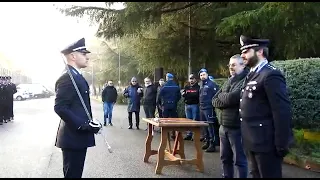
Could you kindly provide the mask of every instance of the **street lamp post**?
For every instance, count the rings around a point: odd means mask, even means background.
[[[189,7],[189,24],[188,22],[189,26],[189,55],[188,70],[188,76],[190,75],[192,71],[191,64],[191,7]]]
[[[92,82],[92,90],[95,96],[94,82],[94,73],[93,75],[94,71],[94,63],[90,63],[92,64],[91,72],[91,76],[92,80],[91,78]]]
[[[120,39],[119,37],[119,41],[118,43],[116,39],[116,45],[118,49],[118,84],[120,88],[121,82],[121,56],[120,43]]]

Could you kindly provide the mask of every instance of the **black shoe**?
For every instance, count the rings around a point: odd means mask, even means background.
[[[104,124],[105,127],[107,125],[105,121]]]
[[[204,151],[207,152],[216,152],[216,147],[213,142],[211,144],[210,142],[210,146]]]
[[[202,147],[203,150],[207,150],[205,149],[209,148],[210,143],[208,142],[210,141],[206,141],[204,145]]]
[[[132,126],[129,126],[128,129],[132,129]]]
[[[4,120],[4,121],[6,124],[8,120]]]
[[[111,123],[107,124],[110,126],[113,126],[113,124]]]
[[[139,126],[136,126],[136,129],[139,130]]]
[[[187,136],[183,139],[186,140],[193,140],[192,136]]]
[[[207,152],[215,152],[216,150],[216,145],[215,144],[216,142],[212,140],[210,140],[208,141],[209,147],[204,151]]]

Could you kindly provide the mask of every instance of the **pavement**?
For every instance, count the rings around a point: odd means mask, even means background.
[[[60,149],[54,147],[56,132],[59,122],[59,118],[53,111],[54,97],[50,98],[14,102],[15,121],[0,126],[0,178],[62,178],[62,157]],[[151,156],[148,164],[143,162],[144,147],[146,136],[146,123],[141,122],[140,130],[135,129],[131,130],[127,129],[128,125],[127,118],[126,106],[122,105],[115,105],[113,116],[113,127],[105,127],[103,131],[108,141],[112,148],[113,153],[109,153],[104,142],[102,135],[96,135],[96,146],[88,149],[83,175],[84,178],[189,178],[221,178],[221,173],[219,152],[213,153],[204,153],[205,173],[197,172],[194,166],[190,165],[176,166],[168,166],[164,167],[161,175],[156,175],[154,172],[156,164],[156,156]],[[320,178],[320,173],[313,172],[283,163],[283,177],[288,178]],[[103,120],[102,104],[96,100],[92,100],[92,108],[95,119]],[[185,141],[185,149],[187,158],[193,158],[195,151],[193,142]],[[159,133],[155,133],[153,141],[153,149],[157,149],[160,138]],[[141,117],[145,114],[141,110]]]

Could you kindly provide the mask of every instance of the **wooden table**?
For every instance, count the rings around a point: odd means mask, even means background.
[[[156,174],[160,174],[164,166],[170,165],[174,165],[191,164],[196,165],[198,172],[204,172],[203,156],[201,146],[200,137],[201,131],[201,127],[209,125],[204,122],[199,122],[184,118],[144,118],[142,119],[148,123],[148,133],[145,145],[145,149],[144,162],[148,162],[149,156],[158,154],[157,164],[155,171]],[[189,131],[187,130],[194,132],[194,140],[196,151],[196,159],[185,159],[184,146],[184,140],[182,136],[182,132]],[[161,141],[158,150],[151,150],[151,144],[153,137],[153,126],[161,127]],[[170,131],[177,131],[175,140],[173,148],[171,148],[170,137]],[[166,161],[165,157],[170,158]],[[180,158],[176,157],[178,154]]]

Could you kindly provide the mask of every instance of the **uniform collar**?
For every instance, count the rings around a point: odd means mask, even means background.
[[[81,70],[75,67],[74,67],[77,72],[81,75],[82,74]]]
[[[81,76],[82,73],[80,69],[70,65],[67,65],[72,68],[69,68],[71,72],[72,70],[73,72],[74,73],[77,75],[80,74]]]
[[[263,60],[262,60],[254,67],[250,69],[250,72],[255,72],[259,71],[262,67],[268,63],[268,61],[269,60],[265,59]]]

